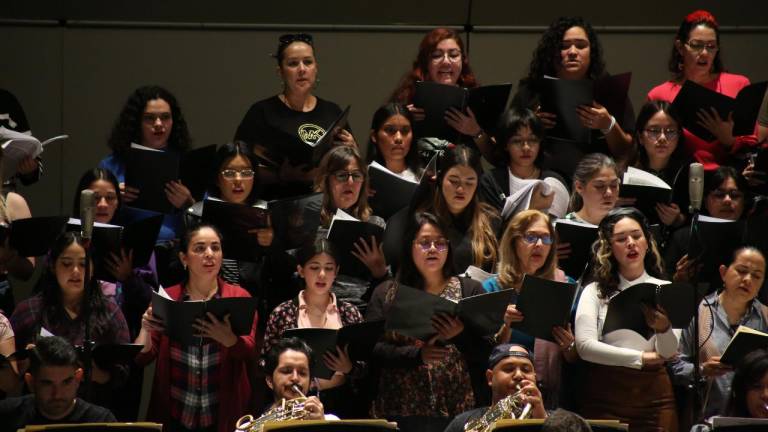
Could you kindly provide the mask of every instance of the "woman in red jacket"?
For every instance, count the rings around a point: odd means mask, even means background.
[[[187,345],[171,340],[164,334],[162,321],[153,316],[151,305],[142,318],[142,328],[135,342],[145,346],[136,361],[143,365],[157,359],[153,389],[148,418],[163,423],[168,431],[208,431],[231,432],[235,427],[235,421],[247,412],[251,390],[247,372],[247,363],[255,359],[255,337],[257,321],[255,316],[249,335],[237,336],[233,333],[228,316],[218,319],[210,313],[206,320],[199,320],[193,326],[203,342],[197,344]],[[181,284],[168,288],[167,293],[176,301],[204,301],[212,298],[251,297],[243,288],[225,283],[219,276],[222,260],[221,236],[214,226],[202,224],[189,230],[181,240],[180,260],[188,272],[186,280]]]
[[[722,51],[720,39],[719,25],[712,14],[703,10],[698,10],[687,15],[679,27],[670,56],[668,67],[672,75],[671,79],[651,89],[647,96],[648,100],[663,100],[672,103],[687,79],[718,93],[735,98],[739,91],[750,84],[747,77],[726,72],[721,58]],[[685,128],[684,134],[687,153],[703,163],[714,162],[721,164],[727,162],[728,156],[746,146],[754,146],[757,142],[756,135],[732,136],[733,120],[728,118],[721,118],[713,109],[709,111],[700,111],[699,116],[700,124],[716,138],[712,142],[693,134]]]

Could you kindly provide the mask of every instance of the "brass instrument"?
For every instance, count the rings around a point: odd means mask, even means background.
[[[499,420],[508,419],[527,419],[531,414],[531,404],[529,403],[522,405],[522,398],[523,394],[520,386],[518,383],[516,392],[500,400],[486,411],[484,415],[467,423],[464,428],[464,432],[486,432],[490,431],[492,425]]]
[[[293,385],[291,388],[301,396],[297,398],[288,400],[283,399],[280,405],[269,410],[260,417],[255,419],[252,415],[246,415],[240,418],[236,423],[236,432],[260,432],[266,422],[277,422],[291,420],[299,420],[305,418],[308,413],[304,410],[304,404],[307,398],[301,391],[297,385]]]

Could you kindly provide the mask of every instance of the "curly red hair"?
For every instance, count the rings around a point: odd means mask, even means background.
[[[430,61],[430,55],[441,41],[448,39],[454,39],[462,52],[462,70],[457,83],[460,87],[471,88],[477,87],[478,83],[470,66],[463,42],[458,32],[454,30],[445,28],[436,28],[425,35],[420,44],[417,56],[413,63],[411,71],[407,73],[401,80],[397,88],[390,97],[390,101],[404,104],[408,104],[412,101],[415,89],[415,82],[429,79],[428,73]]]

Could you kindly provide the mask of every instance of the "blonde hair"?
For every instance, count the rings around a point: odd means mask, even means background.
[[[481,166],[479,153],[463,145],[461,145],[447,151],[438,159],[439,171],[437,181],[438,192],[434,194],[433,205],[436,215],[446,220],[451,220],[451,214],[442,191],[443,181],[448,171],[455,166],[465,166],[474,170],[478,178],[478,185],[469,203],[462,213],[469,216],[469,230],[472,234],[471,243],[473,255],[473,264],[479,267],[492,268],[496,265],[498,242],[492,221],[500,216],[494,207],[480,201],[478,197],[479,181],[483,174]]]
[[[522,263],[516,252],[516,241],[524,236],[526,231],[537,221],[545,222],[553,241],[544,264],[532,275],[550,280],[554,278],[557,267],[557,239],[556,232],[553,228],[549,216],[539,210],[525,210],[515,215],[506,227],[499,246],[498,279],[500,285],[505,288],[519,286],[525,274],[522,270]]]

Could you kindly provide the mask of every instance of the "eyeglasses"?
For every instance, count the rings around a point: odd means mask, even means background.
[[[676,139],[679,134],[679,130],[675,128],[662,128],[652,127],[644,129],[644,131],[647,137],[653,140],[658,140],[663,134],[667,139],[672,140]]]
[[[642,230],[634,230],[634,231],[623,233],[618,234],[613,236],[612,239],[615,243],[619,243],[622,244],[627,242],[629,238],[631,238],[636,241],[638,241],[644,237]]]
[[[711,194],[715,199],[722,200],[727,196],[732,200],[739,200],[744,197],[744,193],[738,190],[725,190],[717,189],[713,191],[712,190]]]
[[[96,203],[98,203],[103,199],[105,200],[107,204],[111,204],[117,201],[118,198],[116,194],[105,194],[107,195],[94,194],[94,199]]]
[[[719,49],[718,45],[716,41],[711,41],[707,42],[696,40],[690,40],[684,44],[689,47],[692,51],[699,53],[705,49],[710,52],[715,52]]]
[[[418,246],[423,252],[427,252],[433,247],[439,252],[443,252],[447,251],[449,244],[449,240],[442,238],[438,239],[434,239],[422,238],[424,239],[414,240],[413,244]]]
[[[381,129],[385,134],[393,136],[400,132],[400,134],[404,136],[410,134],[412,130],[410,126],[403,126],[399,128],[395,126],[391,125],[384,125]]]
[[[528,138],[524,139],[522,138],[512,137],[507,143],[513,146],[521,147],[526,144],[532,147],[540,145],[541,141],[540,139],[533,137]]]
[[[455,190],[462,186],[465,189],[471,189],[475,187],[477,183],[476,180],[469,180],[463,181],[458,178],[451,177],[446,179]]]
[[[165,112],[161,113],[146,113],[142,114],[142,121],[147,124],[154,124],[158,119],[164,123],[168,122],[172,120],[172,114],[169,112]]]
[[[229,180],[233,180],[238,176],[243,179],[250,179],[254,177],[255,171],[251,169],[242,169],[238,170],[234,169],[225,169],[220,172],[223,178]]]
[[[583,39],[575,39],[571,40],[564,40],[561,42],[560,49],[564,51],[569,49],[573,46],[580,50],[585,49],[590,47],[590,41]]]
[[[294,42],[303,42],[309,45],[313,45],[313,39],[312,35],[304,33],[298,33],[296,34],[285,34],[279,37],[279,45],[282,47],[290,44]]]
[[[461,50],[457,49],[451,49],[447,51],[437,50],[430,53],[431,62],[436,64],[439,63],[445,59],[452,63],[456,63],[461,61],[462,55]]]
[[[338,171],[332,174],[336,180],[340,182],[347,182],[349,178],[353,178],[352,179],[354,183],[360,183],[364,181],[365,177],[361,171],[356,170],[354,171]]]
[[[541,239],[542,244],[546,245],[550,245],[553,243],[553,239],[550,235],[546,234],[542,235],[531,233],[525,233],[522,238],[526,243],[534,245]]]

